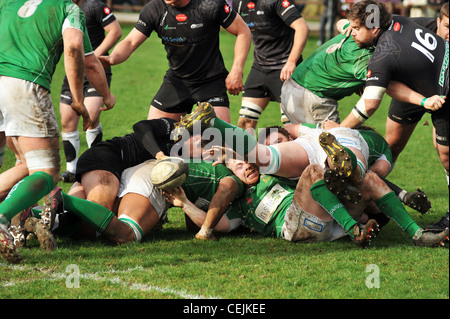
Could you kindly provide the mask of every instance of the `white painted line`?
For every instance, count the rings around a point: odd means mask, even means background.
[[[133,268],[129,268],[125,270],[120,270],[112,269],[104,272],[86,273],[80,274],[80,278],[88,280],[92,280],[100,282],[108,282],[120,285],[123,287],[135,290],[146,292],[154,291],[166,294],[171,294],[181,298],[192,299],[223,299],[220,297],[207,297],[196,294],[191,294],[183,290],[179,290],[168,287],[162,287],[139,283],[133,283],[121,280],[118,276],[111,278],[102,277],[101,275],[114,274],[121,274],[136,271],[143,271],[150,270],[139,266]],[[54,272],[43,267],[39,268],[19,265],[0,263],[0,267],[7,267],[14,270],[25,271],[36,271],[50,276],[46,278],[41,278],[9,281],[0,283],[0,287],[9,287],[21,284],[44,280],[50,280],[48,281],[65,279],[68,277],[68,273]]]

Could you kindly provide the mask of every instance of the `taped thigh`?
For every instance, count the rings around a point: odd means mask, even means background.
[[[33,150],[28,152],[24,154],[27,164],[28,169],[31,171],[36,170],[47,169],[60,168],[60,155],[59,150],[55,149],[39,149]]]

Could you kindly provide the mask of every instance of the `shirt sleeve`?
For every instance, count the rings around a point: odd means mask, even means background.
[[[392,45],[385,41],[382,43],[378,43],[373,55],[369,62],[366,78],[366,86],[377,86],[387,88],[394,72],[395,66],[397,65],[397,61],[392,53],[384,49],[386,45]]]
[[[290,25],[296,20],[302,17],[299,11],[292,1],[293,0],[277,0],[274,4],[274,8],[277,13],[277,14],[288,26]]]
[[[83,12],[76,4],[72,4],[65,9],[68,13],[63,24],[62,31],[63,32],[68,28],[74,28],[80,30],[84,35],[84,41],[83,43],[86,56],[93,53],[92,46],[89,37],[86,25],[86,20]]]
[[[236,17],[236,11],[231,8],[226,1],[223,0],[222,3],[221,7],[219,9],[219,14],[220,24],[223,28],[227,28],[232,24]]]

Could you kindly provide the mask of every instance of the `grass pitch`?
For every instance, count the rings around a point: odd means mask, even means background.
[[[346,238],[332,243],[297,244],[244,231],[221,237],[217,242],[199,242],[185,229],[183,213],[174,207],[169,212],[169,222],[163,230],[147,235],[142,243],[115,246],[101,239],[94,241],[76,241],[64,238],[58,238],[58,249],[50,253],[43,252],[36,241],[21,249],[24,259],[20,265],[11,265],[0,259],[0,299],[194,299],[198,298],[247,299],[246,303],[257,303],[266,314],[282,311],[278,304],[276,308],[267,300],[288,299],[292,302],[296,299],[449,299],[449,249],[414,248],[410,238],[394,222],[390,222],[373,242],[369,249],[359,249]],[[126,62],[113,68],[112,90],[118,100],[115,108],[100,115],[105,139],[130,133],[134,123],[146,118],[151,100],[161,84],[163,76],[168,67],[165,52],[158,38],[153,34]],[[440,219],[447,210],[449,197],[444,170],[433,147],[430,115],[426,115],[418,125],[389,179],[408,190],[414,190],[419,186],[429,197],[433,206],[430,212],[423,216],[409,208],[406,209],[420,225],[425,226]],[[187,300],[170,305],[154,303],[165,307],[166,312],[182,315],[202,310],[206,313],[214,308],[194,308],[200,304]],[[248,308],[238,306],[236,301],[221,301],[203,303],[218,306],[215,314],[240,315]],[[280,124],[279,106],[272,102],[260,118],[259,127]],[[382,106],[367,122],[383,134],[389,98],[385,97]],[[234,38],[222,31],[222,50],[227,67],[232,65]],[[59,114],[59,92],[64,73],[61,62],[54,77],[52,94],[55,108]],[[345,117],[358,100],[356,95],[340,101],[341,118]],[[230,96],[232,124],[237,122],[241,96]],[[7,151],[1,172],[15,164],[12,153]],[[308,56],[316,47],[317,38],[311,37],[304,55]],[[86,149],[85,135],[80,134],[82,152]],[[246,65],[246,76],[253,60],[251,52]],[[125,36],[131,30],[131,26],[123,26]],[[67,192],[69,184],[60,184]]]

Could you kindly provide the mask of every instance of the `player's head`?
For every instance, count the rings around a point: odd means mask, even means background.
[[[437,19],[437,29],[436,33],[447,41],[449,41],[449,2],[446,2],[441,8],[439,16]]]
[[[292,139],[289,134],[287,130],[280,126],[272,126],[265,128],[261,129],[258,135],[258,142],[262,144],[267,145],[277,144],[290,141]]]
[[[375,0],[363,0],[356,3],[346,12],[346,16],[349,21],[352,28],[352,34],[353,38],[359,47],[369,47],[374,45],[374,40],[380,31],[380,30],[388,27],[392,20],[392,16],[385,5]]]
[[[256,165],[247,162],[242,160],[233,159],[229,159],[231,160],[227,160],[226,166],[245,184],[251,186],[257,184],[260,176],[259,171]]]

